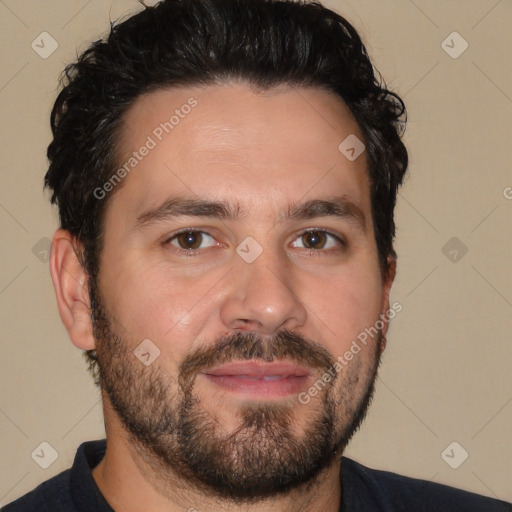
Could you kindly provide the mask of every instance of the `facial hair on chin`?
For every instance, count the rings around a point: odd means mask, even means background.
[[[220,339],[207,347],[201,347],[187,356],[180,366],[177,378],[168,375],[156,364],[146,367],[135,358],[127,340],[121,339],[114,331],[112,318],[95,296],[93,316],[101,387],[140,452],[162,475],[162,467],[208,495],[237,503],[265,499],[310,483],[338,457],[363,420],[372,396],[381,351],[376,349],[372,367],[366,371],[355,359],[324,387],[321,399],[310,402],[311,415],[300,436],[293,432],[294,412],[288,406],[274,404],[259,404],[240,406],[238,416],[239,424],[235,431],[227,432],[205,410],[194,390],[195,377],[201,370],[236,359],[241,360],[258,359],[268,361],[286,358],[315,369],[320,376],[334,366],[334,359],[323,347],[291,331],[282,331],[265,340],[253,333],[240,333]],[[356,387],[361,379],[365,380],[363,388],[356,395]],[[380,335],[375,346],[379,346]]]

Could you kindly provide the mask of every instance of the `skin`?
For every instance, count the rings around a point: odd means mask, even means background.
[[[177,390],[176,376],[181,362],[196,349],[209,346],[221,336],[252,332],[266,339],[283,330],[295,332],[323,347],[333,358],[343,355],[360,332],[372,325],[389,309],[389,294],[395,272],[395,261],[390,258],[386,276],[380,271],[372,221],[369,182],[364,154],[351,163],[337,148],[350,133],[364,139],[350,111],[337,96],[316,88],[281,88],[261,93],[241,83],[215,86],[162,90],[138,98],[126,115],[120,143],[120,163],[141,147],[155,128],[192,96],[199,103],[137,166],[117,188],[107,207],[99,279],[102,300],[112,319],[112,326],[131,352],[145,339],[151,339],[162,353],[152,364],[167,377],[172,394]],[[155,462],[135,446],[105,393],[103,397],[108,446],[105,457],[92,473],[102,493],[116,510],[191,511],[214,510],[337,511],[342,491],[339,480],[340,456],[311,484],[252,505],[215,500],[180,479],[179,475],[169,470],[162,479]],[[76,243],[69,233],[59,229],[54,236],[51,255],[51,270],[61,317],[73,343],[82,350],[95,349],[86,276],[75,255]],[[238,427],[240,407],[257,404],[277,404],[291,410],[293,434],[299,438],[324,397],[321,391],[307,404],[298,403],[297,394],[282,396],[249,395],[212,385],[203,375],[195,379],[194,390],[204,412],[216,420],[223,432],[232,432]],[[239,214],[237,219],[185,216],[166,218],[137,228],[137,218],[175,196],[236,204]],[[363,399],[381,346],[369,344],[351,362],[350,403],[340,407],[338,425]],[[351,217],[322,216],[306,219],[287,219],[289,207],[310,200],[328,200],[340,196],[358,209],[364,217],[364,227]],[[194,255],[188,257],[173,235],[182,228],[199,228],[211,235]],[[308,249],[304,245],[304,230],[325,230],[345,241],[345,245],[328,236],[325,248]],[[235,250],[250,235],[264,251],[253,263],[246,263]],[[341,378],[334,392],[341,404],[348,381]],[[307,390],[319,375],[313,369],[302,390]]]

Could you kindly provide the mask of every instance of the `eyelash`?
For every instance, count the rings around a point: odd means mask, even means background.
[[[190,228],[185,228],[175,233],[171,236],[166,239],[163,243],[164,246],[169,246],[174,251],[180,255],[183,255],[187,257],[193,257],[200,254],[205,252],[207,250],[215,247],[210,247],[206,249],[199,249],[195,250],[191,249],[184,249],[171,245],[170,242],[175,239],[181,234],[185,233],[202,234],[206,234],[212,238],[216,238],[205,230]]]
[[[334,253],[338,253],[347,249],[347,244],[345,240],[325,229],[321,229],[309,228],[298,235],[294,240],[300,238],[309,233],[322,233],[335,239],[339,245],[339,247],[328,249],[302,249],[310,256],[316,257],[323,256],[328,256]],[[172,250],[181,255],[192,257],[199,255],[210,249],[214,249],[216,246],[209,247],[205,249],[184,249],[171,245],[170,242],[175,239],[182,233],[204,234],[214,239],[216,238],[213,235],[202,229],[190,228],[185,228],[175,233],[164,240],[163,245],[172,248]]]

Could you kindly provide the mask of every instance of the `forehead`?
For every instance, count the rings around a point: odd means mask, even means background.
[[[122,203],[136,212],[155,206],[173,195],[223,200],[236,198],[242,210],[265,203],[272,209],[281,203],[325,196],[347,195],[364,209],[369,208],[369,184],[364,153],[352,162],[338,147],[348,137],[363,139],[359,128],[348,107],[334,94],[318,88],[282,88],[259,92],[243,84],[224,84],[215,86],[167,89],[149,93],[138,98],[124,117],[118,151],[118,164],[128,169],[116,195],[122,196]],[[114,196],[113,204],[121,202]]]

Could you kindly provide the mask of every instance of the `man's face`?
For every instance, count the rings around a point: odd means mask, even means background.
[[[138,449],[157,465],[224,497],[262,497],[291,488],[314,477],[338,455],[364,414],[379,361],[378,337],[364,347],[331,381],[317,384],[364,329],[373,326],[386,309],[391,278],[382,280],[372,224],[369,180],[364,153],[351,162],[337,148],[348,135],[363,137],[347,107],[331,93],[312,88],[284,89],[258,94],[242,84],[157,91],[138,99],[125,117],[120,138],[118,160],[120,168],[138,150],[138,161],[110,201],[106,212],[97,297],[96,336],[103,389]],[[133,353],[145,339],[144,359],[160,355],[147,367]],[[169,133],[158,129],[177,109],[180,114]],[[307,394],[316,382],[319,392]],[[180,107],[197,102],[192,109]]]

